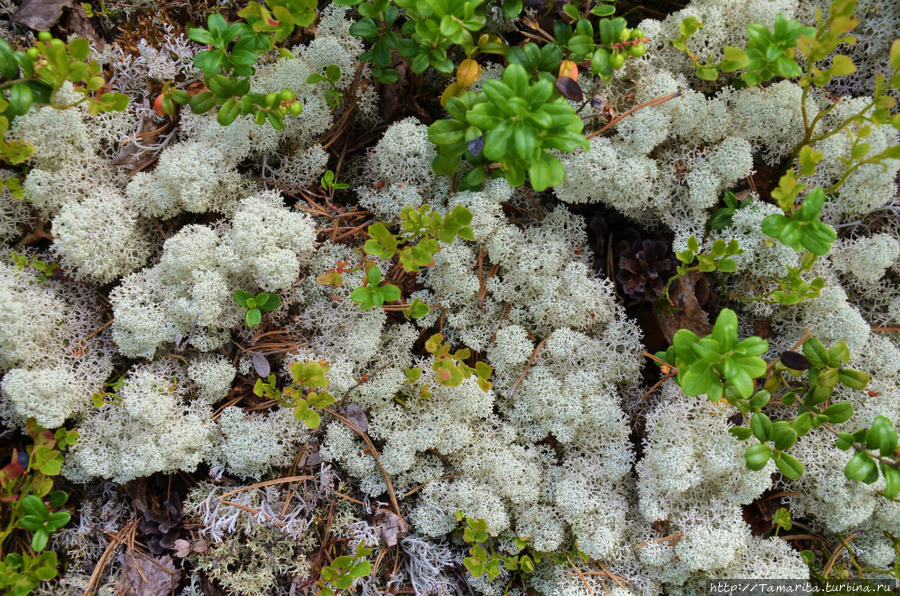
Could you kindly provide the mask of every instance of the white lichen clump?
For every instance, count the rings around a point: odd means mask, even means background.
[[[865,392],[838,387],[832,401],[850,401],[856,413],[839,431],[864,429],[878,414],[900,423],[900,290],[900,209],[896,197],[900,158],[865,164],[844,176],[859,134],[875,155],[899,142],[894,126],[852,122],[842,134],[831,134],[867,103],[899,18],[886,0],[861,0],[860,44],[850,49],[860,72],[806,97],[809,115],[832,104],[831,92],[853,92],[817,122],[815,147],[824,156],[800,184],[830,189],[821,219],[836,228],[839,240],[803,274],[826,282],[818,298],[788,306],[761,299],[801,264],[801,252],[761,233],[763,219],[782,212],[760,181],[785,167],[804,137],[801,86],[789,79],[744,89],[724,72],[718,82],[700,80],[688,56],[672,47],[681,19],[693,15],[705,24],[686,43],[698,60],[718,62],[726,45],[746,46],[748,24],[774,25],[776,15],[808,19],[826,0],[694,0],[662,21],[644,20],[648,51],[604,81],[585,73],[578,84],[617,115],[657,98],[590,140],[590,150],[558,154],[567,177],[544,194],[513,188],[499,175],[478,190],[458,191],[458,179],[435,175],[428,124],[414,116],[380,125],[379,95],[345,6],[322,9],[308,43],[259,63],[250,83],[253,93],[291,89],[304,108],[279,131],[244,115],[222,128],[214,115],[181,110],[175,126],[155,138],[144,134],[164,122],[152,109],[149,89],[162,80],[201,81],[192,59],[199,47],[168,28],[158,48],[141,39],[134,56],[112,47],[99,55],[111,72],[111,86],[136,98],[126,112],[91,116],[84,105],[65,110],[39,106],[15,118],[6,138],[35,145],[27,173],[1,170],[2,177],[21,175],[26,202],[0,192],[0,416],[7,427],[23,429],[30,419],[47,428],[78,428],[79,440],[67,454],[63,474],[70,482],[125,482],[159,473],[210,474],[195,485],[184,509],[201,520],[209,552],[191,554],[196,568],[234,594],[294,593],[320,563],[315,525],[325,519],[349,555],[358,543],[382,549],[375,518],[392,491],[410,528],[399,540],[400,562],[386,589],[374,576],[356,581],[360,594],[392,593],[403,581],[422,594],[454,593],[574,595],[696,594],[710,578],[809,578],[811,571],[791,543],[750,529],[742,510],[773,492],[812,533],[854,535],[854,553],[864,565],[888,569],[897,559],[891,536],[900,536],[900,505],[883,498],[884,479],[868,484],[848,480],[843,470],[853,453],[836,448],[832,433],[814,428],[789,450],[807,469],[797,481],[784,480],[771,460],[759,471],[749,470],[743,453],[757,438],[739,441],[729,430],[744,419],[731,405],[687,396],[672,379],[647,394],[641,328],[600,263],[618,252],[594,254],[585,218],[612,211],[682,250],[692,234],[707,251],[717,239],[739,241],[735,273],[712,274],[713,310],[727,305],[740,312],[740,336],[766,333],[772,361],[808,332],[830,345],[843,340],[853,356],[848,364],[872,377]],[[360,258],[364,227],[379,219],[394,225],[404,208],[423,206],[444,214],[461,205],[472,213],[472,241],[442,242],[431,264],[414,274],[388,259],[365,257],[402,289],[404,305],[418,299],[434,307],[424,318],[406,319],[396,306],[363,310],[352,298],[364,281]],[[468,547],[457,539],[458,512],[483,520],[505,554],[520,552],[511,536],[528,537],[529,548],[601,562],[605,571],[583,576],[545,556],[522,589],[507,568],[495,579],[457,577]],[[328,390],[336,399],[316,430],[250,388],[271,369],[279,389],[291,383],[291,363],[327,361]],[[438,331],[444,343],[491,367],[490,388],[468,376],[455,386],[443,385],[423,344]],[[81,574],[106,546],[82,527],[58,538]],[[250,329],[235,291],[276,293],[282,303]],[[706,224],[727,190],[749,200],[715,231]],[[379,124],[385,132],[365,150],[341,153],[342,136]],[[328,106],[327,85],[304,82],[333,64],[340,68],[341,105]],[[319,187],[329,167],[351,188],[335,194]],[[491,62],[471,91],[500,76],[503,67]],[[586,120],[585,136],[607,125],[599,112]],[[67,84],[55,100],[71,104],[79,95]],[[34,259],[58,265],[53,275],[39,275]],[[342,284],[326,286],[321,275],[341,269]],[[280,482],[301,467],[304,485]],[[82,526],[102,515],[82,505]],[[501,30],[510,23],[497,12],[489,21]],[[184,594],[200,593],[194,579]]]

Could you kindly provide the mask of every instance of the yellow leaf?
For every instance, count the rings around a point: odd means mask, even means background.
[[[460,64],[457,70],[456,82],[461,87],[465,89],[471,86],[479,79],[482,69],[480,65],[475,60],[469,59],[465,59]]]
[[[464,88],[457,83],[453,82],[445,89],[440,99],[441,106],[446,108],[447,101],[451,98],[461,96],[465,92],[465,88]]]

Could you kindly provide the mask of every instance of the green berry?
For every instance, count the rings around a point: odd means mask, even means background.
[[[643,43],[638,44],[634,45],[629,48],[629,52],[632,57],[638,58],[644,55],[646,51],[646,49]]]
[[[58,50],[62,48],[66,46],[64,41],[60,39],[54,38],[49,41],[49,45],[51,49]]]
[[[611,54],[609,60],[609,64],[612,68],[617,69],[623,66],[625,61],[625,55],[620,52],[616,51]]]
[[[266,95],[265,100],[267,106],[273,106],[278,99],[278,96],[275,92],[271,92]]]
[[[52,37],[51,33],[48,31],[42,31],[38,33],[38,39],[45,42],[49,41],[53,38]]]
[[[638,39],[642,39],[644,36],[644,32],[639,28],[635,28],[631,30],[630,39],[633,40]]]
[[[36,61],[39,57],[40,53],[38,49],[36,47],[32,47],[27,49],[26,54],[31,61]]]
[[[290,102],[294,100],[295,96],[294,92],[290,89],[284,89],[280,94],[280,100],[283,102]]]
[[[292,115],[296,116],[302,113],[303,107],[301,103],[297,101],[295,101],[289,104],[289,110]]]
[[[629,40],[630,34],[630,30],[626,28],[620,32],[619,37],[619,42],[624,42]]]

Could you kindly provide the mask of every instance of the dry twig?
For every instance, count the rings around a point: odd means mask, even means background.
[[[514,392],[522,381],[535,360],[547,339],[547,337],[538,343],[528,360],[522,372],[512,385],[506,397],[511,398]]]

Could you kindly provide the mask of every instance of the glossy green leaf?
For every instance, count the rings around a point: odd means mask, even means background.
[[[745,460],[748,468],[755,471],[762,470],[768,461],[772,453],[770,448],[765,444],[757,444],[748,448],[745,452]]]
[[[874,459],[866,453],[858,450],[845,467],[844,471],[845,475],[848,479],[869,484],[873,483],[878,477],[878,470]]]
[[[789,479],[796,479],[803,475],[804,471],[803,465],[793,456],[784,452],[779,452],[775,454],[774,459],[777,467],[784,476]]]
[[[775,448],[782,451],[788,449],[794,445],[798,437],[797,433],[787,421],[778,421],[772,424],[771,438]]]
[[[768,416],[761,412],[753,414],[750,420],[750,427],[755,437],[762,442],[766,442],[770,440],[772,433],[773,425]]]

